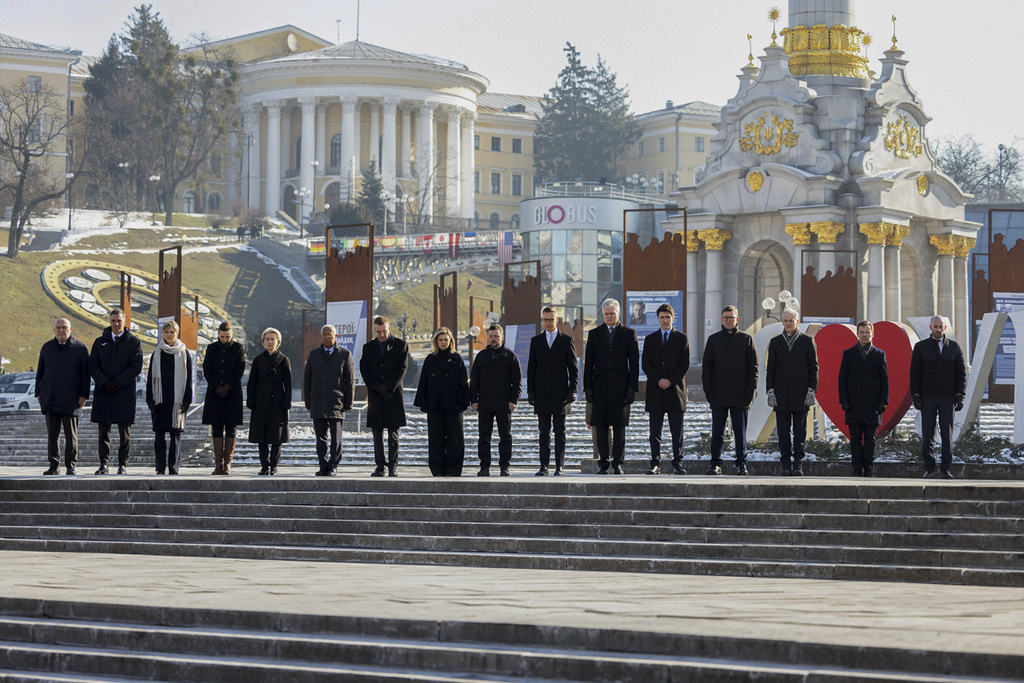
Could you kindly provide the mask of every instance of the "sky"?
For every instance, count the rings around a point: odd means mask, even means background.
[[[540,96],[553,86],[564,63],[565,42],[575,44],[587,64],[594,64],[599,54],[628,89],[635,114],[660,109],[668,99],[679,104],[699,99],[720,106],[736,93],[739,69],[747,63],[747,33],[752,33],[755,59],[772,40],[768,11],[777,5],[783,14],[780,30],[788,23],[788,3],[783,0],[365,0],[151,0],[178,43],[204,32],[213,41],[290,24],[333,43],[356,39],[358,2],[359,40],[405,52],[430,55],[460,62],[490,80],[490,92]],[[925,111],[933,120],[925,130],[929,140],[956,138],[971,133],[991,155],[999,144],[1024,146],[1024,94],[1019,73],[1019,28],[1024,22],[1024,3],[1013,0],[975,0],[968,4],[951,0],[850,0],[856,11],[856,25],[875,39],[867,53],[877,73],[882,52],[891,44],[894,13],[899,48],[905,51],[910,82],[923,101]],[[28,2],[5,1],[0,32],[34,42],[82,50],[86,55],[99,56],[112,35],[120,32],[140,0],[36,0]]]

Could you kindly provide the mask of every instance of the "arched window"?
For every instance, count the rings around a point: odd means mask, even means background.
[[[195,196],[192,191],[186,191],[183,196],[183,207],[184,213],[195,213]]]
[[[207,213],[215,213],[220,211],[222,198],[219,192],[213,192],[208,195],[207,202]]]
[[[519,230],[520,226],[520,215],[517,213],[511,216],[510,220],[511,226],[513,230]]]
[[[336,168],[340,167],[341,147],[341,134],[336,134],[331,138],[330,145],[330,158],[329,167]]]
[[[324,196],[324,201],[332,207],[336,207],[340,205],[341,187],[340,183],[334,182],[327,186]]]
[[[489,226],[491,230],[498,230],[500,226],[501,217],[499,213],[495,212],[492,212],[489,217]]]

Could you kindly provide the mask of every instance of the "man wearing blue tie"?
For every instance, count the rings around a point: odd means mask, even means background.
[[[645,337],[641,365],[647,379],[645,409],[649,414],[650,424],[651,466],[647,473],[652,475],[660,473],[660,452],[664,419],[667,413],[670,429],[673,474],[685,474],[682,464],[683,452],[683,428],[686,405],[686,386],[685,377],[689,367],[690,350],[687,335],[673,328],[674,312],[672,306],[666,303],[658,307],[657,312],[660,329]]]

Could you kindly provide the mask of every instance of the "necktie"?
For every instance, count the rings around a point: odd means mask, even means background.
[[[663,349],[666,345],[667,347],[668,332],[663,332]]]

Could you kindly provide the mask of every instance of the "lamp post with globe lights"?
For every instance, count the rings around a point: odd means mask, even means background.
[[[156,226],[157,224],[155,219],[155,215],[157,208],[157,196],[156,189],[161,177],[158,175],[152,175],[148,177],[148,179],[152,187],[152,199],[153,203],[152,210],[152,220],[151,225]]]

